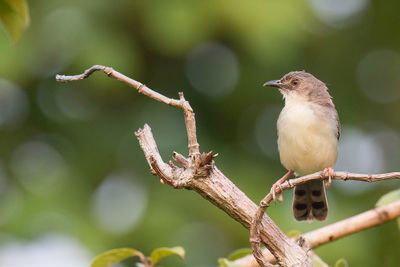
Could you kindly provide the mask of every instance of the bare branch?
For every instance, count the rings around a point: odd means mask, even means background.
[[[190,161],[185,157],[177,152],[174,151],[173,153],[173,157],[175,161],[182,165],[184,168],[188,168],[190,165]]]
[[[146,123],[143,128],[139,130],[135,133],[139,141],[139,143],[143,151],[152,173],[156,175],[160,178],[162,182],[171,186],[175,188],[182,188],[187,187],[190,181],[192,174],[184,171],[185,170],[180,168],[174,169],[168,164],[164,163],[159,152],[155,141],[150,127]]]
[[[393,180],[400,179],[400,172],[395,172],[379,174],[363,174],[344,172],[335,172],[331,179],[334,180],[341,180],[345,181],[350,180],[354,181],[371,182],[377,182],[389,180]],[[298,178],[292,179],[286,181],[278,188],[277,193],[290,189],[313,180],[319,180],[330,179],[324,176],[322,172],[317,172],[312,174],[303,176]],[[268,207],[272,200],[272,194],[268,193],[264,199],[261,202],[260,206],[264,207]]]
[[[305,240],[305,245],[311,248],[315,248],[325,244],[336,240],[341,238],[364,230],[373,227],[380,225],[386,222],[394,219],[400,217],[400,201],[396,201],[383,206],[378,207],[346,219],[332,224],[307,233],[302,236]]]
[[[224,211],[230,216],[247,228],[249,228],[252,218],[256,212],[257,206],[239,189],[212,163],[209,165],[201,165],[207,169],[207,176],[203,177],[198,177],[199,170],[194,169],[193,165],[189,164],[187,168],[178,168],[174,170],[172,167],[164,163],[156,146],[154,138],[148,125],[147,125],[135,132],[150,167],[153,173],[160,177],[163,182],[175,188],[185,188],[194,190],[202,196]],[[293,264],[297,264],[301,266],[307,266],[308,257],[305,251],[297,245],[295,241],[288,238],[283,233],[266,214],[261,219],[262,225],[260,232],[260,239],[263,240],[278,259],[282,259],[284,266],[293,266]],[[210,160],[210,153],[203,153],[200,158],[206,160]],[[184,157],[175,153],[175,158],[186,163]],[[299,250],[294,253],[291,251],[294,247]]]
[[[186,129],[187,129],[188,141],[189,155],[198,157],[199,151],[199,145],[197,141],[196,132],[195,115],[189,103],[185,99],[183,93],[179,93],[179,100],[169,98],[149,88],[145,85],[120,73],[120,72],[114,70],[113,68],[100,65],[95,65],[90,68],[86,70],[82,74],[69,76],[65,75],[56,75],[56,80],[60,82],[67,82],[81,80],[85,79],[92,75],[94,72],[99,71],[104,73],[108,76],[116,79],[123,82],[131,87],[135,88],[138,92],[151,98],[162,103],[182,109],[184,113]]]
[[[304,234],[296,240],[302,239],[305,247],[306,246],[312,249],[339,239],[376,226],[380,225],[389,221],[400,217],[400,201],[397,201],[369,210],[354,216]],[[259,265],[253,255],[249,255],[235,261],[234,264],[239,266],[248,267],[258,267]],[[274,262],[274,257],[268,250],[264,249],[263,254],[265,261],[270,262]]]
[[[273,199],[271,193],[268,193],[261,201],[254,218],[252,224],[250,228],[250,241],[254,256],[260,265],[264,267],[263,263],[267,261],[263,258],[260,246],[259,237],[259,228],[261,223],[261,219],[266,209],[269,205]],[[400,179],[400,172],[396,172],[381,174],[360,174],[345,172],[335,172],[333,177],[330,179],[337,180],[344,180],[342,181],[350,180],[368,182],[376,182],[396,179]],[[317,172],[312,174],[289,180],[283,183],[276,193],[281,193],[282,191],[294,188],[294,187],[308,182],[314,180],[328,179],[328,177],[324,177],[323,172]]]
[[[323,267],[329,267],[329,265],[322,260],[314,251],[310,250],[308,253],[309,255],[312,259],[313,264],[314,266]]]

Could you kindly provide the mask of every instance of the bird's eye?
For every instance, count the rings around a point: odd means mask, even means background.
[[[300,82],[296,79],[295,79],[294,80],[293,79],[291,83],[293,84],[291,85],[296,85]]]

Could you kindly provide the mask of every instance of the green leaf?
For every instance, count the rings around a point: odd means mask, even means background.
[[[137,256],[139,257],[143,255],[140,251],[134,249],[128,248],[119,248],[117,249],[113,249],[105,252],[97,256],[96,257],[93,261],[91,265],[91,267],[109,267],[126,259],[132,257]]]
[[[234,251],[230,254],[229,253],[228,260],[232,261],[241,258],[250,254],[252,254],[252,250],[249,248],[242,248]]]
[[[379,207],[393,202],[396,201],[400,200],[400,189],[399,189],[392,191],[384,195],[377,201],[376,206]],[[400,218],[396,220],[400,231]]]
[[[218,258],[219,267],[229,267],[229,260],[228,260],[225,258],[220,258],[219,260]]]
[[[400,189],[398,189],[393,191],[392,191],[384,195],[380,198],[376,204],[377,207],[379,207],[390,203],[395,201],[400,200]]]
[[[29,24],[29,11],[28,6],[26,0],[0,0],[0,22],[4,27],[6,31],[10,37],[15,43],[20,37],[22,32]]]
[[[340,260],[337,260],[334,266],[335,267],[349,267],[349,265],[346,259],[342,258],[338,259]]]
[[[219,260],[218,258],[219,267],[242,267],[238,265],[233,263],[227,259],[225,258],[220,258]]]
[[[177,246],[179,247],[174,247],[170,248],[166,247],[161,247],[154,250],[152,252],[150,256],[151,261],[153,265],[155,265],[162,259],[169,256],[175,255],[180,257],[183,259],[185,255],[185,251],[184,248]]]

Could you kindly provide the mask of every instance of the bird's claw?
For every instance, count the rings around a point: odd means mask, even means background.
[[[283,196],[282,192],[281,183],[277,182],[272,185],[270,192],[272,196],[273,201],[277,201],[282,203],[283,201]],[[279,192],[278,190],[279,187]]]
[[[328,179],[329,180],[325,180],[325,186],[328,187],[330,186],[332,182],[332,178],[335,174],[334,170],[332,169],[334,168],[329,167],[327,168],[325,168],[322,173],[324,177],[327,177]]]
[[[288,171],[288,172],[276,182],[272,185],[270,192],[271,196],[272,194],[272,199],[275,201],[283,202],[283,196],[282,192],[283,192],[281,185],[287,180],[289,179],[292,174],[293,176],[293,171],[289,170]],[[277,192],[278,186],[280,190]],[[277,193],[278,192],[278,195]]]

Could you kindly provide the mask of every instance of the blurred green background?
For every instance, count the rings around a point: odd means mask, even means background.
[[[216,266],[217,260],[237,248],[248,247],[248,231],[194,192],[173,189],[163,185],[151,174],[134,135],[135,130],[149,122],[165,160],[170,159],[173,149],[186,155],[187,147],[182,112],[144,97],[125,85],[98,73],[87,80],[66,84],[55,83],[54,74],[77,74],[93,64],[108,65],[170,97],[175,97],[182,90],[196,112],[199,140],[202,151],[212,150],[219,153],[216,163],[225,174],[254,201],[259,201],[277,178],[285,172],[279,161],[276,142],[276,119],[284,101],[278,92],[261,86],[266,80],[275,79],[292,70],[306,70],[327,83],[334,98],[342,124],[342,135],[337,170],[367,173],[400,171],[400,66],[399,1],[357,0],[312,0],[304,1],[274,0],[232,1],[225,0],[115,1],[50,1],[29,1],[31,23],[18,42],[13,44],[3,29],[0,33],[0,266],[87,267],[92,257],[105,250],[118,247],[134,247],[148,254],[154,247],[182,245],[188,254],[185,260],[170,259],[164,265],[197,267]],[[374,183],[335,182],[329,190],[330,213],[327,222],[299,223],[292,218],[290,191],[285,194],[285,202],[269,209],[270,215],[285,232],[295,229],[305,232],[372,208],[381,195],[399,187],[399,182]],[[321,247],[315,251],[331,265],[342,256],[353,266],[399,266],[400,237],[397,223],[390,223]]]

